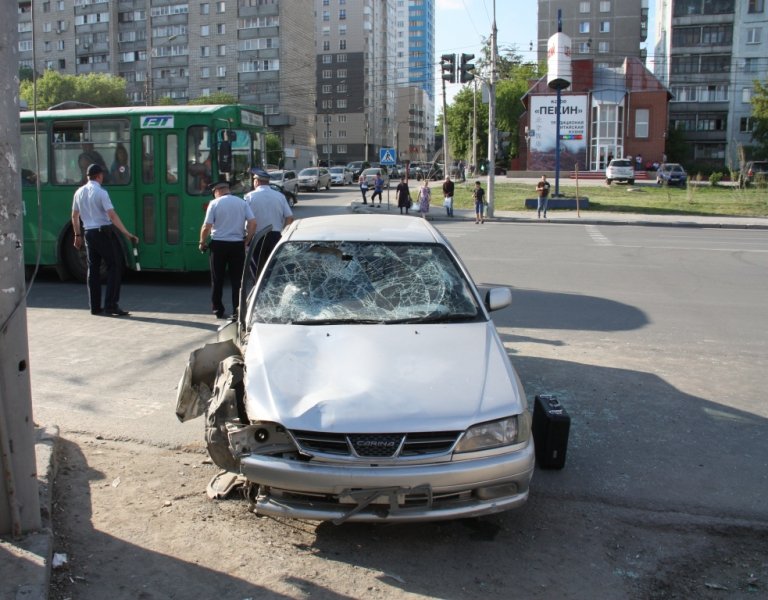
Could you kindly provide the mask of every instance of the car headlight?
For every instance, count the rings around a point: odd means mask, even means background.
[[[526,413],[498,420],[479,424],[468,428],[454,450],[458,453],[484,450],[521,443],[528,439],[530,432],[529,420]]]

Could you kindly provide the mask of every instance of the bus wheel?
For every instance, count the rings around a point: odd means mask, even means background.
[[[82,283],[87,282],[88,267],[87,256],[84,242],[79,250],[74,247],[74,235],[71,228],[64,237],[64,245],[62,254],[64,263],[67,270],[72,278]],[[106,264],[103,260],[100,271],[102,284],[107,281],[107,268]],[[121,257],[119,265],[121,272],[124,267]]]

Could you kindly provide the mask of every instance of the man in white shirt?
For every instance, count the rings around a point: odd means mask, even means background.
[[[88,264],[87,287],[88,285],[90,310],[93,315],[106,314],[114,316],[126,316],[130,313],[119,307],[122,263],[122,247],[115,228],[134,243],[138,243],[138,237],[128,231],[115,211],[108,193],[102,186],[105,174],[104,169],[98,164],[89,164],[86,171],[87,183],[78,189],[74,195],[71,216],[75,248],[80,249],[85,241]],[[101,266],[103,260],[107,267],[106,291],[103,306],[101,300]]]
[[[269,186],[270,179],[268,173],[255,167],[252,171],[255,189],[244,197],[256,220],[256,228],[261,229],[269,225],[273,226],[272,230],[255,243],[260,244],[254,251],[253,255],[257,274],[261,271],[268,257],[280,239],[282,230],[294,221],[293,214],[284,195],[280,192],[273,189]]]
[[[230,193],[230,187],[234,182],[220,181],[209,186],[215,198],[208,205],[204,221],[200,233],[199,249],[202,253],[210,248],[210,262],[212,293],[211,298],[212,310],[217,318],[224,318],[225,307],[222,300],[225,273],[228,271],[232,295],[233,313],[232,318],[236,318],[239,305],[240,286],[245,262],[245,248],[250,242],[255,232],[256,222],[248,204],[241,198]]]

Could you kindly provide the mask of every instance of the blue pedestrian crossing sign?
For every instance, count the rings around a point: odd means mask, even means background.
[[[384,166],[394,166],[396,163],[396,150],[393,148],[380,148],[380,158],[379,163]]]

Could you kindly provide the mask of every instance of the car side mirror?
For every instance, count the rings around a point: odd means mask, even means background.
[[[485,297],[485,305],[488,311],[492,312],[506,307],[510,305],[512,300],[511,290],[506,287],[496,287],[488,290]]]

